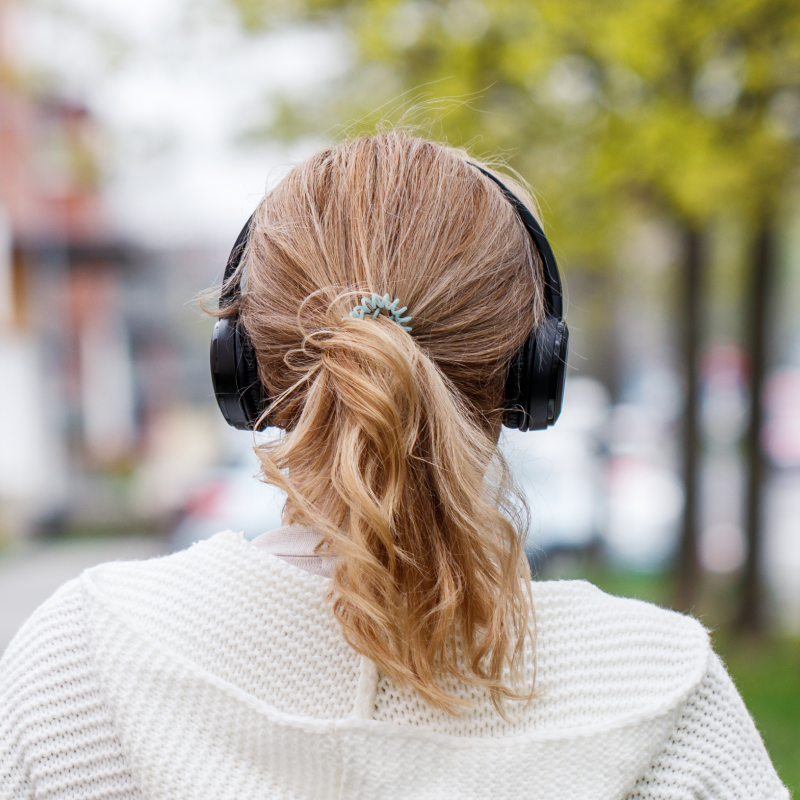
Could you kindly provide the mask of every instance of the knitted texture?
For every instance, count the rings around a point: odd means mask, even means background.
[[[781,785],[773,769],[766,762],[763,742],[743,702],[719,658],[713,653],[706,675],[687,702],[678,725],[667,747],[637,784],[629,800],[694,800],[700,798],[789,797],[788,793]]]
[[[661,707],[667,697],[675,698],[686,693],[686,683],[700,680],[705,669],[708,650],[706,633],[696,621],[639,601],[612,598],[585,581],[532,582],[532,592],[536,614],[537,700],[506,721],[494,711],[489,696],[472,689],[469,696],[476,709],[460,719],[426,706],[411,690],[394,686],[385,678],[379,682],[375,718],[432,728],[451,735],[504,736],[531,730],[544,730],[608,724],[610,719]],[[529,675],[534,661],[528,656]]]
[[[0,799],[49,798],[53,800],[88,800],[92,798],[114,798],[118,800],[142,800],[134,781],[93,664],[83,613],[83,593],[79,580],[74,580],[65,585],[29,619],[9,646],[0,664]]]
[[[514,707],[505,721],[481,692],[453,684],[448,688],[473,702],[472,710],[458,718],[431,710],[406,688],[395,685],[347,645],[325,599],[329,584],[253,547],[240,534],[226,533],[167,558],[99,566],[63,588],[26,623],[0,663],[0,800],[26,797],[195,799],[256,798],[497,798],[675,800],[686,798],[787,798],[746,709],[697,621],[635,601],[613,598],[582,582],[533,583],[537,627],[536,660],[537,696],[528,707]]]

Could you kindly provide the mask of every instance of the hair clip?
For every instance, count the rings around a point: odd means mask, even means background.
[[[388,316],[407,332],[411,332],[412,327],[404,324],[411,321],[412,317],[404,317],[400,316],[407,310],[407,307],[397,308],[400,301],[398,297],[391,301],[390,295],[386,294],[382,297],[374,292],[370,298],[366,297],[361,297],[361,303],[355,307],[343,321],[348,318],[364,319],[367,315],[377,319],[382,309],[388,313]]]

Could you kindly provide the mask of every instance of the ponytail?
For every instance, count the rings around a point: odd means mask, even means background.
[[[521,696],[505,684],[504,668],[517,666],[528,627],[527,568],[516,530],[496,505],[508,479],[495,445],[464,404],[439,368],[398,324],[383,318],[365,321],[346,319],[339,325],[307,335],[299,354],[301,363],[310,364],[306,399],[296,427],[284,439],[262,445],[259,452],[266,480],[284,490],[300,519],[319,528],[337,556],[333,580],[333,610],[350,645],[376,662],[389,678],[412,686],[432,705],[452,711],[459,701],[440,686],[446,676],[488,689],[495,700]]]

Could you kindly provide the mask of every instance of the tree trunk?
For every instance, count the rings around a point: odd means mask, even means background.
[[[768,358],[768,306],[775,268],[775,243],[771,220],[765,218],[756,234],[748,299],[748,325],[750,376],[750,410],[745,445],[747,472],[745,527],[747,554],[743,572],[737,626],[742,632],[757,633],[764,628],[763,594],[761,578],[762,556],[763,491],[766,468],[761,442],[764,413],[763,404],[763,387]]]
[[[683,423],[683,478],[685,497],[678,561],[676,607],[689,611],[697,599],[700,575],[698,555],[698,480],[700,455],[699,406],[699,359],[701,335],[703,272],[702,236],[698,230],[687,226],[684,237],[684,255],[681,304],[683,309],[682,340],[682,354],[685,372],[685,407]]]

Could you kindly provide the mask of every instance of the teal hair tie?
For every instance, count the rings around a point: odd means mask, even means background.
[[[407,332],[411,332],[412,327],[404,324],[411,321],[412,317],[404,317],[400,316],[407,310],[407,307],[398,308],[399,298],[395,298],[392,302],[388,293],[381,296],[374,292],[371,297],[361,297],[361,303],[355,307],[343,321],[348,318],[363,319],[368,316],[375,318],[379,316],[382,310],[387,312],[389,317]]]

